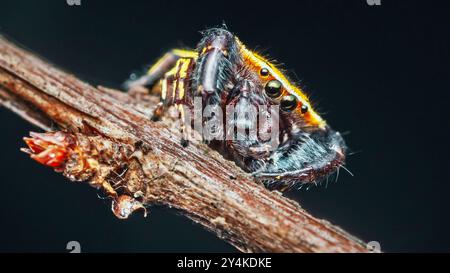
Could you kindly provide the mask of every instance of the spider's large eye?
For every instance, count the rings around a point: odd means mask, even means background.
[[[297,106],[297,100],[295,96],[291,95],[283,97],[280,103],[280,106],[283,111],[290,112],[296,108]]]
[[[269,70],[266,68],[262,68],[260,71],[260,75],[264,77],[268,76],[269,74]]]
[[[265,87],[265,91],[268,96],[272,98],[276,98],[280,96],[281,94],[282,85],[280,81],[276,80],[272,80],[268,82],[267,83]]]
[[[301,108],[301,113],[305,114],[308,110],[308,106],[306,105],[302,105]]]

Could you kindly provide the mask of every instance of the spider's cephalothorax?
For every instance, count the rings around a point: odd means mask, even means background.
[[[276,105],[280,109],[276,117],[278,122],[277,149],[271,150],[266,148],[268,143],[257,138],[238,140],[224,140],[214,142],[216,146],[245,170],[253,173],[255,177],[273,187],[288,188],[299,183],[318,182],[332,174],[344,164],[345,154],[345,144],[339,133],[332,130],[320,116],[315,112],[306,96],[301,89],[293,84],[272,64],[264,58],[246,48],[237,37],[224,28],[213,28],[202,33],[203,37],[195,51],[185,50],[172,50],[151,67],[146,75],[128,83],[128,87],[145,86],[160,92],[162,100],[154,112],[153,120],[158,118],[166,107],[172,105],[188,107],[178,107],[183,117],[193,106],[195,97],[200,95],[203,107],[214,105],[224,109],[228,106],[233,106],[237,109],[247,109],[252,106],[263,105],[269,106]],[[235,117],[233,121],[237,124],[247,122]]]

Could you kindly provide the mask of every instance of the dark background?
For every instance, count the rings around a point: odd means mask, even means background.
[[[118,88],[132,71],[150,63],[168,49],[179,46],[194,46],[200,38],[198,31],[225,23],[249,46],[269,54],[296,73],[298,79],[331,125],[340,132],[351,132],[344,137],[354,154],[349,157],[347,166],[356,176],[341,172],[338,183],[290,192],[288,196],[298,201],[315,216],[327,219],[366,241],[378,240],[383,250],[391,252],[423,252],[450,251],[449,114],[450,5],[448,1],[382,1],[382,6],[368,6],[365,0],[341,1],[251,2],[209,1],[159,1],[82,1],[81,7],[68,6],[64,0],[46,1],[0,0],[0,31],[44,58],[88,81]],[[109,202],[98,198],[95,190],[85,185],[70,183],[61,176],[27,158],[18,148],[24,146],[21,138],[36,129],[1,107],[0,200],[0,251],[65,251],[66,242],[73,240],[79,241],[84,252],[198,251],[219,252],[236,250],[170,209],[153,207],[147,220],[138,214],[125,221],[117,220],[110,211]]]

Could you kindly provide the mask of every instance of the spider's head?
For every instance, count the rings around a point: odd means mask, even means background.
[[[254,173],[255,177],[276,187],[290,187],[300,183],[318,182],[332,174],[344,164],[346,148],[345,142],[339,133],[331,129],[323,118],[315,111],[308,98],[301,89],[289,81],[287,77],[271,63],[259,55],[247,49],[240,41],[236,39],[239,46],[242,63],[246,71],[251,71],[251,75],[247,77],[254,85],[254,93],[267,105],[279,105],[279,113],[277,117],[279,122],[279,140],[277,149],[262,158],[254,157],[250,160],[246,160],[246,168]]]
[[[258,106],[279,106],[279,112],[275,115],[278,123],[278,133],[276,137],[277,147],[273,149],[273,142],[263,141],[255,136],[227,141],[226,145],[234,160],[248,171],[252,172],[257,178],[270,184],[288,187],[300,183],[316,182],[330,175],[344,164],[345,154],[345,144],[340,134],[332,130],[317,112],[313,108],[307,97],[300,88],[290,82],[286,76],[272,64],[264,58],[246,48],[238,38],[223,28],[207,30],[198,48],[200,56],[197,65],[194,84],[198,90],[202,91],[208,103],[220,103],[222,107],[227,106],[234,106],[238,114],[233,116],[234,125],[246,128],[245,132],[237,132],[238,136],[245,133],[254,127],[256,110]],[[247,115],[239,115],[239,112],[248,113]]]

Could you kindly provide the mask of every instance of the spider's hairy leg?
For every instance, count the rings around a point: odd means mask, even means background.
[[[173,105],[177,108],[181,119],[180,128],[180,132],[182,133],[183,137],[181,141],[182,146],[186,146],[188,144],[186,135],[187,131],[185,117],[186,106],[190,106],[192,102],[190,95],[190,76],[195,66],[195,59],[191,58],[179,58],[173,68],[164,74],[164,77],[159,81],[158,85],[161,91],[161,102],[158,104],[153,113],[152,120],[157,120],[161,118],[166,108]]]
[[[137,79],[129,80],[125,82],[125,86],[126,90],[130,90],[134,88],[141,87],[145,87],[149,88],[156,93],[160,90],[155,85],[166,73],[172,69],[180,58],[196,59],[198,54],[194,51],[181,49],[172,49],[166,53],[151,66],[145,74]]]
[[[186,102],[186,91],[189,87],[189,76],[195,64],[195,59],[189,58],[179,58],[171,69],[165,73],[155,86],[157,88],[160,90],[161,101],[154,110],[152,118],[154,120],[159,120],[163,114],[165,109],[169,106],[183,104]]]
[[[186,98],[185,96],[189,88],[189,79],[197,58],[198,54],[194,51],[179,49],[174,49],[168,52],[153,65],[149,69],[145,75],[136,80],[126,82],[126,86],[131,93],[134,90],[145,90],[146,93],[149,88],[151,93],[160,95],[161,100],[153,111],[151,119],[154,121],[160,120],[168,106],[175,105],[179,109],[181,118],[184,116],[184,110],[182,107],[178,107],[186,103]],[[187,142],[185,137],[186,129],[184,123],[182,121],[180,130],[183,134],[182,144],[185,146]]]

